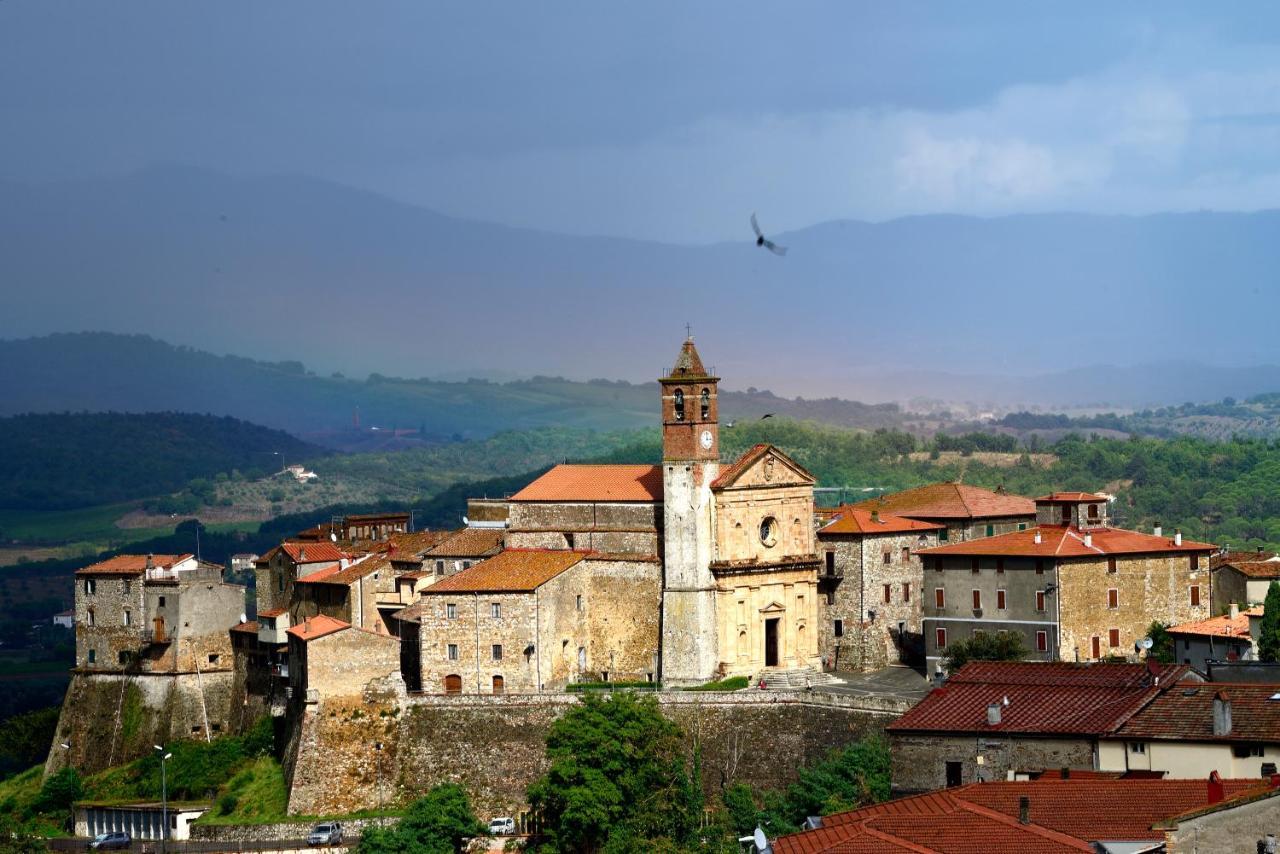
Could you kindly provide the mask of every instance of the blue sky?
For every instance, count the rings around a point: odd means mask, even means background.
[[[118,174],[156,163],[187,163],[239,174],[302,173],[367,188],[451,214],[548,230],[697,243],[739,238],[752,209],[776,232],[838,218],[877,220],[937,211],[991,215],[1031,211],[1144,212],[1205,209],[1248,210],[1280,206],[1280,6],[1260,3],[595,3],[204,2],[0,2],[0,179],[31,181]]]

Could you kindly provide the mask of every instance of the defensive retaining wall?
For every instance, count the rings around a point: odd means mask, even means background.
[[[517,815],[525,808],[525,788],[546,769],[545,739],[552,723],[579,701],[576,695],[414,696],[379,696],[307,703],[291,745],[289,814],[305,815],[337,814],[410,801],[435,785],[451,781],[467,787],[478,815]],[[663,692],[657,696],[665,714],[683,727],[691,750],[695,737],[701,746],[704,787],[709,796],[735,781],[773,789],[794,781],[798,769],[870,732],[878,732],[910,705],[899,701],[814,694],[796,695],[748,691],[724,694]]]

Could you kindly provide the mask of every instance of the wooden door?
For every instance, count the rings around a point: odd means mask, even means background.
[[[500,675],[494,675],[492,678],[492,694],[499,695],[504,693],[504,678]]]
[[[461,676],[457,674],[450,674],[445,676],[444,681],[445,694],[460,694],[462,690],[462,683]]]
[[[1092,658],[1096,660],[1101,659],[1101,651],[1100,636],[1092,636]]]

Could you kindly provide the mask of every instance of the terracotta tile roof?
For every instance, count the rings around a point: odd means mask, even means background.
[[[928,519],[973,519],[1016,516],[1034,517],[1036,510],[1034,502],[1024,497],[999,493],[969,485],[947,482],[942,482],[923,486],[856,503],[855,507],[868,510],[875,509],[885,513]]]
[[[330,541],[300,543],[296,542],[285,542],[279,546],[294,563],[313,563],[335,561],[339,561],[347,555]]]
[[[398,558],[406,559],[412,555],[420,554],[436,546],[458,532],[447,530],[438,530],[436,531],[421,531],[410,533],[395,533],[390,536],[390,543],[396,547],[394,551]]]
[[[830,521],[817,532],[819,536],[826,534],[879,534],[934,531],[942,529],[943,525],[887,514],[880,514],[876,511],[850,506],[843,506],[836,509]],[[873,513],[877,514],[873,519]]]
[[[231,631],[256,634],[259,628],[259,623],[256,621],[247,621],[238,624],[232,627]]]
[[[1035,852],[1094,851],[1093,842],[1159,842],[1165,839],[1162,823],[1210,804],[1208,780],[1121,779],[1069,779],[978,783],[891,801],[825,817],[820,829],[778,838],[773,847],[777,854],[820,852],[940,852],[944,854],[986,854],[990,852]],[[1251,799],[1267,790],[1259,780],[1223,780],[1223,791],[1228,800],[1217,803],[1219,807],[1236,799]],[[1028,798],[1030,823],[1019,823],[1020,798]]]
[[[1032,662],[971,662],[887,727],[893,732],[1017,733],[1027,735],[1094,735],[1111,732],[1163,690],[1187,674],[1189,668],[1181,665],[1156,665],[1160,679],[1156,688],[1146,665],[1101,663],[1088,665]],[[987,706],[993,702],[1001,705],[1001,723],[994,725],[987,724]]]
[[[282,608],[273,609],[259,612],[258,615],[261,618],[273,618],[281,615],[285,613],[287,609]]]
[[[661,502],[663,498],[663,482],[661,466],[652,465],[573,465],[565,464],[556,466],[511,497],[510,501],[571,502]]]
[[[527,592],[535,589],[589,556],[586,552],[523,549],[508,549],[469,568],[444,578],[420,592],[424,595],[449,594],[469,592]]]
[[[148,555],[122,554],[96,563],[76,571],[75,575],[126,575],[130,576],[141,575],[145,570],[148,559]],[[174,555],[170,554],[156,554],[150,556],[154,569],[170,569],[175,565],[191,559],[195,555],[189,554]]]
[[[1038,557],[1095,557],[1103,555],[1165,553],[1169,552],[1202,553],[1217,549],[1211,544],[1183,539],[1181,545],[1175,545],[1173,538],[1114,528],[1096,528],[1083,532],[1074,527],[1050,526],[1040,526],[1030,529],[939,546],[918,552],[923,555],[1023,556]],[[1085,544],[1085,536],[1090,537],[1090,546]],[[1038,533],[1041,542],[1035,542]]]
[[[805,468],[775,446],[765,443],[755,445],[748,449],[734,462],[725,467],[711,484],[711,488],[716,489],[729,487],[737,480],[739,476],[767,454],[771,454],[802,475],[803,479],[813,482],[814,478]]]
[[[1067,502],[1071,503],[1084,502],[1092,502],[1105,503],[1108,501],[1107,497],[1095,494],[1082,492],[1055,492],[1034,499],[1036,503],[1043,502],[1048,503]]]
[[[1231,618],[1228,614],[1203,620],[1184,623],[1168,627],[1166,631],[1170,633],[1219,637],[1232,637],[1249,639],[1249,615],[1262,616],[1263,608],[1259,606],[1239,612],[1237,617]]]
[[[1211,567],[1216,568],[1224,564],[1240,562],[1264,562],[1271,558],[1276,557],[1276,553],[1258,550],[1256,551],[1221,551],[1211,556]]]
[[[1261,560],[1257,561],[1241,561],[1222,563],[1219,568],[1225,568],[1230,567],[1248,578],[1261,579],[1280,579],[1280,560]]]
[[[297,583],[327,584],[341,586],[347,586],[378,571],[392,571],[390,559],[384,554],[370,556],[351,564],[344,568],[340,565],[327,568],[297,580]]]
[[[1271,699],[1280,694],[1280,685],[1249,683],[1201,683],[1175,687],[1165,692],[1132,717],[1113,734],[1117,738],[1132,738],[1227,742],[1244,741],[1280,744],[1280,699]],[[1213,735],[1213,699],[1220,692],[1230,701],[1232,727],[1228,736]]]
[[[491,555],[502,549],[503,531],[494,529],[464,528],[451,534],[426,552],[426,556],[434,558],[445,557],[482,557]]]
[[[325,615],[317,615],[287,629],[288,634],[301,640],[307,642],[341,631],[351,628],[350,624]]]

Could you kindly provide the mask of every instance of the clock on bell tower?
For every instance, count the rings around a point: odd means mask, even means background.
[[[717,387],[720,378],[710,375],[703,365],[692,339],[688,338],[684,343],[674,367],[670,373],[659,380],[662,390],[663,440],[663,460],[710,462],[719,460]]]

